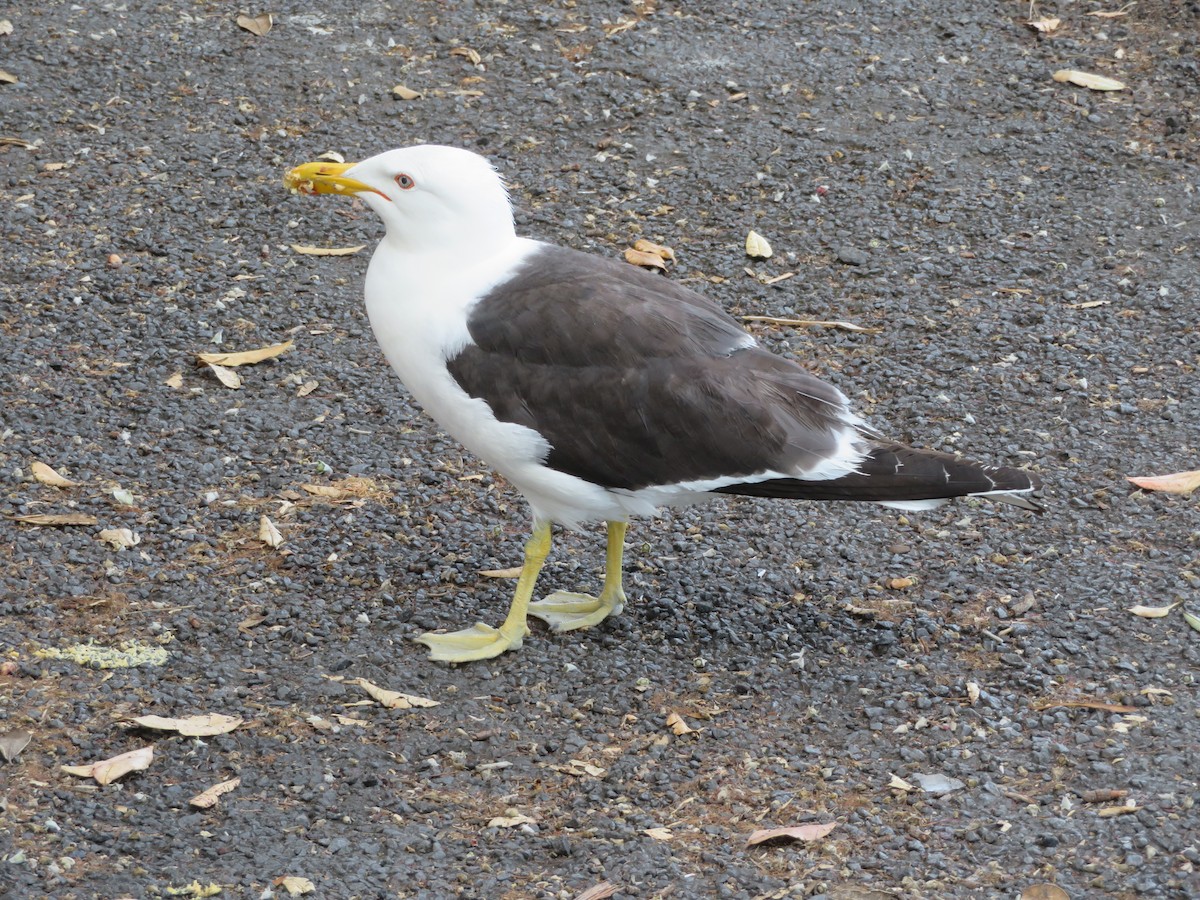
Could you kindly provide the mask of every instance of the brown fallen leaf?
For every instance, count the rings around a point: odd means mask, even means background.
[[[450,50],[450,56],[459,56],[468,59],[474,65],[479,65],[481,62],[481,57],[479,53],[473,49],[465,47],[457,47]]]
[[[917,582],[913,577],[894,577],[889,579],[885,582],[885,586],[889,589],[894,590],[903,590],[911,587]]]
[[[813,320],[785,318],[757,315],[744,315],[740,317],[743,321],[754,322],[760,322],[792,327],[831,327],[853,332],[868,333],[880,333],[882,329],[862,326],[850,322],[837,320]]]
[[[174,731],[183,736],[194,737],[210,736],[228,733],[240,727],[244,722],[243,718],[219,714],[202,714],[179,718],[148,715],[132,718],[132,722],[142,727],[155,730]]]
[[[239,27],[257,36],[265,36],[271,29],[273,25],[273,16],[269,13],[265,13],[254,16],[244,14],[238,15],[236,22]]]
[[[1200,486],[1200,469],[1195,471],[1181,472],[1158,476],[1127,476],[1127,481],[1144,490],[1182,494],[1189,494]]]
[[[1068,893],[1056,885],[1049,883],[1033,884],[1023,890],[1020,895],[1019,900],[1070,900]]]
[[[47,464],[40,461],[34,461],[30,466],[31,471],[38,482],[49,486],[63,488],[76,486],[77,483],[61,475]]]
[[[291,244],[291,249],[300,254],[316,256],[346,256],[353,255],[364,249],[366,245],[361,245],[342,247],[320,247],[308,245]]]
[[[61,770],[69,774],[87,778],[92,778],[101,785],[106,785],[130,772],[144,770],[149,766],[153,759],[153,744],[92,764],[77,766],[60,766]]]
[[[292,339],[281,343],[246,351],[230,352],[208,352],[196,354],[200,363],[228,367],[234,367],[253,364],[276,357],[290,350],[294,345]]]
[[[409,88],[402,84],[398,84],[392,88],[393,95],[402,100],[412,100],[420,98],[422,96],[421,92]]]
[[[139,544],[141,537],[128,528],[102,529],[96,537],[100,540],[108,544],[115,550],[121,550],[128,549]]]
[[[232,369],[216,364],[208,363],[208,367],[223,385],[232,389],[237,389],[241,387],[242,383],[241,377]]]
[[[299,876],[283,876],[275,879],[272,883],[274,887],[281,887],[291,896],[297,896],[309,893],[315,891],[315,884],[309,879]]]
[[[614,895],[620,888],[611,882],[606,880],[585,890],[574,898],[574,900],[606,900]]]
[[[814,823],[796,826],[790,826],[756,830],[747,838],[746,847],[755,846],[772,840],[795,840],[807,842],[817,840],[827,835],[838,826],[836,822],[828,823]]]
[[[237,629],[242,633],[248,633],[253,629],[267,620],[267,615],[260,611],[249,616],[245,619],[238,623]]]
[[[1140,808],[1131,799],[1123,805],[1117,806],[1103,807],[1097,811],[1097,815],[1101,817],[1113,817],[1138,812]]]
[[[634,242],[633,249],[644,252],[655,254],[667,261],[676,262],[676,255],[672,248],[667,246],[658,244],[645,239],[639,239]]]
[[[522,571],[522,567],[512,567],[512,568],[489,570],[482,570],[479,574],[485,577],[503,579],[518,578]]]
[[[773,251],[767,240],[755,231],[752,230],[748,232],[745,242],[745,251],[747,255],[753,258],[767,259],[773,256]]]
[[[189,800],[189,804],[195,807],[206,809],[215,806],[220,796],[236,789],[241,783],[241,777],[237,777],[214,785]]]
[[[278,548],[283,545],[284,540],[282,535],[272,521],[265,515],[261,515],[259,523],[258,538],[261,542],[274,549]]]
[[[1129,794],[1129,790],[1117,789],[1096,789],[1083,792],[1080,796],[1081,801],[1085,803],[1100,803],[1105,802],[1110,803],[1115,801],[1124,799]]]
[[[297,392],[297,397],[305,397],[312,393],[319,386],[319,382],[315,380],[310,380],[301,385]]]
[[[429,708],[441,705],[439,701],[382,688],[363,678],[346,680],[346,684],[359,686],[370,696],[382,705],[390,709],[398,709]]]
[[[640,250],[633,248],[627,248],[624,252],[624,257],[625,261],[634,265],[650,268],[656,268],[665,271],[667,267],[664,258],[658,254]]]
[[[96,517],[83,513],[69,513],[65,514],[35,514],[15,517],[15,521],[25,524],[37,526],[88,526],[98,524]]]
[[[1056,82],[1068,82],[1089,89],[1099,91],[1117,91],[1127,89],[1127,85],[1120,81],[1104,76],[1072,69],[1062,69],[1055,72],[1052,77]]]
[[[1040,33],[1048,34],[1054,32],[1061,24],[1061,19],[1054,17],[1046,17],[1036,20],[1027,21],[1026,25],[1031,28]]]
[[[0,755],[8,762],[14,761],[29,744],[32,738],[32,733],[22,730],[16,730],[0,734]]]
[[[672,712],[666,716],[666,725],[675,735],[680,736],[691,733],[695,733],[697,729],[691,728],[678,713]]]

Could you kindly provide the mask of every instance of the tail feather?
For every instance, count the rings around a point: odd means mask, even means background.
[[[720,492],[750,496],[796,499],[870,501],[905,509],[927,508],[947,499],[964,496],[984,496],[1039,512],[1042,508],[1024,495],[1038,489],[1041,482],[1033,473],[1020,469],[984,465],[955,455],[890,443],[875,445],[852,473],[834,479],[814,480],[779,478],[756,482],[744,482],[721,487]]]

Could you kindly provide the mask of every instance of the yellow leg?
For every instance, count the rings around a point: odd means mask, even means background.
[[[430,659],[451,662],[464,662],[492,658],[507,650],[519,648],[528,631],[526,620],[535,583],[551,547],[551,526],[547,523],[535,524],[532,535],[526,544],[523,565],[508,614],[499,629],[480,622],[470,628],[447,634],[425,633],[414,640],[431,648]]]
[[[557,592],[542,600],[529,604],[528,613],[545,621],[553,631],[558,632],[591,627],[610,616],[619,614],[623,610],[626,599],[622,587],[622,565],[624,540],[627,527],[626,522],[607,522],[606,570],[603,587],[598,597],[579,593]]]

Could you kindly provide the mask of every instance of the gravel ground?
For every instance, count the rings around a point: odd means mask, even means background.
[[[0,68],[20,80],[0,85],[0,328],[1,731],[29,731],[30,746],[0,768],[0,894],[11,897],[279,896],[306,877],[319,897],[573,898],[607,880],[621,897],[1009,897],[1054,882],[1071,897],[1200,898],[1198,635],[1180,615],[1139,619],[1128,606],[1194,603],[1200,576],[1200,512],[1193,497],[1135,491],[1123,477],[1198,469],[1197,168],[1200,3],[1143,0],[1115,19],[1085,15],[1120,2],[1039,3],[1035,13],[1063,20],[1049,36],[1026,27],[1027,1],[577,3],[281,2],[265,37],[238,28],[233,6],[219,2],[79,4],[47,0],[1,9]],[[353,158],[424,140],[462,145],[491,155],[512,185],[523,232],[613,257],[642,236],[678,252],[671,278],[695,285],[735,314],[853,321],[873,332],[749,323],[756,336],[836,382],[895,437],[1037,470],[1046,481],[1046,516],[964,502],[908,517],[874,507],[729,501],[634,525],[627,560],[630,609],[596,631],[554,636],[537,629],[518,653],[458,668],[431,663],[410,639],[422,630],[500,618],[512,584],[479,573],[517,565],[528,522],[520,497],[413,409],[374,346],[360,302],[365,256],[313,257],[289,246],[372,244],[380,227],[363,206],[287,195],[282,171],[328,150]],[[560,538],[542,589],[595,587],[604,561],[599,530]],[[237,391],[196,365],[197,352],[255,348],[291,339],[293,350],[241,372]],[[229,714],[246,720],[233,733],[197,738],[143,730],[130,717]],[[165,663],[99,669],[54,653],[84,643],[167,650]],[[154,744],[154,762],[106,787],[59,770]],[[756,828],[836,822],[823,839],[746,847]],[[349,681],[356,678],[441,702],[435,708],[386,709]],[[1063,66],[1121,78],[1129,90],[1101,94],[1050,79]],[[16,516],[89,513],[96,524],[48,528]],[[204,810],[188,798],[234,775],[241,785]],[[744,256],[749,228],[774,244],[768,262]],[[37,461],[78,483],[57,489],[35,479]],[[118,551],[99,534],[124,527],[141,543]],[[262,514],[279,527],[280,548],[258,539]],[[672,711],[697,731],[672,734]]]

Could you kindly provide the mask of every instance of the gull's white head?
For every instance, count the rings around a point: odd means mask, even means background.
[[[476,253],[512,240],[515,234],[509,198],[498,174],[485,158],[464,149],[435,145],[420,145],[383,152],[358,163],[306,163],[286,173],[285,184],[297,192],[315,194],[353,194],[363,199],[384,221],[388,242],[399,246],[406,252],[435,252],[467,248]]]

